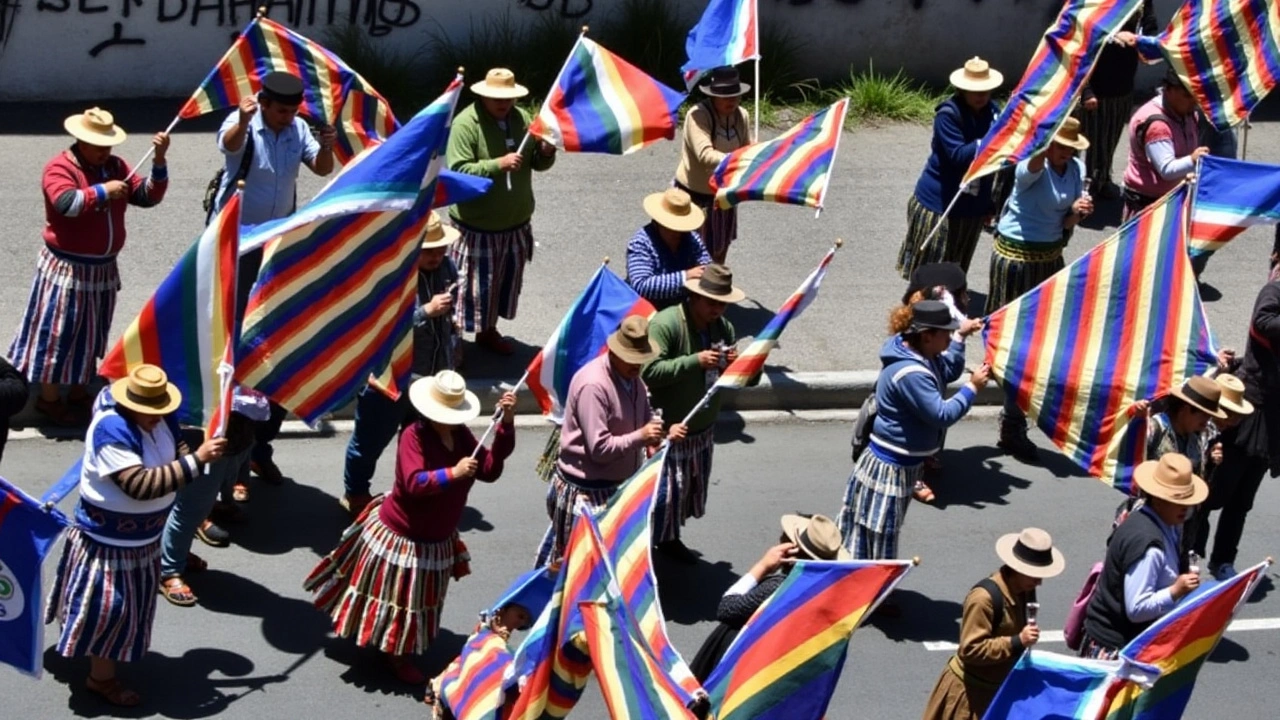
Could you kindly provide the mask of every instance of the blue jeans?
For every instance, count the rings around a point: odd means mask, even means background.
[[[175,502],[168,516],[161,540],[161,577],[183,574],[186,568],[187,560],[197,527],[208,517],[220,493],[224,502],[232,502],[232,486],[238,477],[242,467],[248,465],[251,449],[247,448],[239,454],[223,457],[210,465],[207,474],[201,475],[178,491]]]
[[[370,494],[371,482],[379,457],[396,437],[397,433],[412,411],[407,392],[402,392],[399,401],[394,401],[367,385],[357,396],[353,432],[347,447],[344,471],[344,489],[347,496]]]

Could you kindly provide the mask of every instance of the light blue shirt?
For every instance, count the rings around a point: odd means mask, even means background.
[[[1127,570],[1124,580],[1124,599],[1126,612],[1130,620],[1138,623],[1154,621],[1173,609],[1177,602],[1172,595],[1171,587],[1178,577],[1180,540],[1178,528],[1165,524],[1150,507],[1144,505],[1138,512],[1146,513],[1154,520],[1164,539],[1163,547],[1152,547]]]
[[[1064,233],[1063,223],[1073,203],[1083,195],[1084,162],[1077,158],[1072,158],[1063,174],[1059,175],[1046,162],[1042,171],[1034,173],[1029,170],[1030,160],[1024,160],[1016,166],[1014,188],[996,229],[1001,237],[1025,243],[1060,243]]]
[[[254,133],[253,159],[246,178],[241,208],[241,225],[254,225],[289,215],[295,210],[296,185],[301,163],[314,161],[320,150],[319,144],[302,118],[296,116],[291,127],[277,133],[264,126],[261,112],[256,112],[250,121],[248,131]],[[247,146],[247,139],[238,152],[229,152],[223,144],[223,136],[238,120],[238,110],[229,115],[223,123],[217,135],[218,148],[224,154],[225,170],[222,185],[219,189],[219,208],[230,198],[229,185],[239,169],[243,152]]]

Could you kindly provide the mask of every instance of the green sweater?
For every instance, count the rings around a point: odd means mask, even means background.
[[[661,310],[652,318],[649,329],[650,337],[660,350],[660,356],[642,370],[642,377],[651,394],[651,405],[662,410],[664,420],[669,424],[681,421],[708,390],[706,383],[706,371],[698,364],[697,353],[710,348],[692,326],[685,309],[686,305],[682,304]],[[721,404],[721,394],[717,393],[687,424],[690,434],[705,430],[714,424]],[[736,342],[735,330],[728,320],[722,317],[708,328],[709,343],[720,341],[731,346]]]
[[[543,156],[538,150],[539,140],[530,137],[523,150],[525,161],[520,170],[509,174],[511,180],[509,189],[505,173],[500,169],[498,159],[515,150],[523,139],[529,123],[528,115],[516,106],[507,117],[508,129],[504,132],[493,117],[483,110],[478,101],[457,114],[452,123],[447,149],[446,160],[449,168],[454,171],[489,178],[494,182],[486,194],[474,200],[453,206],[450,212],[451,217],[465,225],[482,231],[497,232],[517,227],[531,220],[535,205],[532,187],[532,170],[545,171],[555,163],[555,156]],[[506,141],[509,136],[515,144],[509,151]]]

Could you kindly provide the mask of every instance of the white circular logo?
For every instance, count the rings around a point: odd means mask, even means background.
[[[4,563],[0,561],[0,622],[15,620],[23,615],[25,607],[24,595],[21,587],[10,573]]]

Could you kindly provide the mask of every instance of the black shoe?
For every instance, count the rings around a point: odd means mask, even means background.
[[[1030,440],[1025,431],[1004,433],[998,443],[998,447],[1006,454],[1025,464],[1032,465],[1038,465],[1040,461],[1038,449],[1034,443]]]
[[[230,533],[216,524],[211,520],[205,520],[197,529],[195,535],[203,542],[214,547],[227,547],[230,543]]]
[[[658,544],[657,549],[670,559],[676,562],[687,565],[696,565],[700,557],[692,551],[680,540],[676,539]]]
[[[284,476],[276,464],[271,460],[267,460],[262,462],[255,461],[251,461],[250,467],[252,472],[266,483],[273,485],[281,485],[284,481]]]

